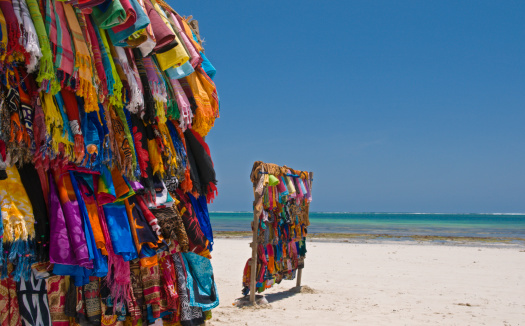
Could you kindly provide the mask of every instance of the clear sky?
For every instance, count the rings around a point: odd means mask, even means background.
[[[253,161],[260,160],[315,172],[312,211],[390,212],[525,212],[525,1],[354,1],[268,0],[260,1],[196,0],[170,1],[172,6],[182,15],[193,15],[198,21],[205,40],[206,54],[217,69],[216,81],[221,102],[221,116],[206,139],[210,146],[218,177],[219,198],[209,208],[214,211],[250,211],[254,195],[249,177]]]

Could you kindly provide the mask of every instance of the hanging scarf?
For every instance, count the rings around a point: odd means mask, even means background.
[[[210,203],[217,193],[215,172],[209,149],[207,145],[197,132],[190,130],[185,130],[184,135],[186,140],[188,157],[191,166],[190,173],[192,173],[192,180],[194,184],[194,187],[199,194],[202,194],[207,196]]]
[[[9,54],[24,50],[21,46],[20,40],[21,34],[17,17],[13,8],[12,0],[0,0],[0,8],[5,18],[7,26],[8,42],[7,54]],[[14,57],[10,59],[8,56],[8,61],[13,61]]]
[[[18,301],[17,290],[17,284],[12,277],[7,278],[0,280],[0,326],[17,326],[22,324],[21,319]],[[11,274],[13,270],[13,265],[9,263],[6,267],[7,273]]]
[[[100,82],[99,87],[102,87],[102,91],[103,97],[99,98],[103,103],[104,98],[108,95],[108,87],[104,65],[102,60],[102,56],[101,49],[99,43],[98,38],[92,23],[90,17],[85,15],[85,19],[87,30],[89,36],[91,47],[93,54],[93,60],[98,77]]]
[[[127,108],[131,113],[137,113],[144,110],[144,101],[143,96],[138,84],[134,73],[129,63],[125,52],[123,48],[119,47],[115,47],[115,51],[117,55],[124,73],[126,75],[131,94],[130,95],[130,99]]]
[[[53,0],[46,0],[46,28],[48,35],[53,47],[53,53],[55,58],[54,65],[57,70],[58,80],[63,87],[68,87],[75,88],[75,82],[71,79],[74,73],[75,59],[72,47],[72,40],[68,29],[67,22],[62,2]],[[54,88],[51,93],[55,94],[59,90]],[[68,85],[70,82],[74,82],[72,84]]]
[[[80,210],[69,173],[65,170],[54,169],[54,178],[56,183],[58,196],[63,210],[69,236],[76,260],[76,265],[92,269],[93,265],[89,252],[88,243],[83,225],[83,222]]]
[[[175,268],[177,280],[177,284],[181,310],[180,311],[180,322],[183,326],[187,326],[200,325],[204,323],[204,317],[201,308],[194,306],[190,306],[190,299],[188,286],[186,282],[186,275],[187,275],[183,258],[182,254],[179,252],[172,254],[172,256]]]
[[[148,56],[155,47],[156,45],[156,41],[155,36],[153,30],[152,24],[150,23],[145,27],[144,31],[140,33],[145,35],[145,41],[141,42],[138,46],[143,57]],[[145,2],[144,0],[137,0],[139,4],[142,8],[146,15],[149,16],[148,14],[148,10],[146,9]]]
[[[100,287],[100,279],[96,277],[89,277],[90,283],[86,285],[84,285],[82,290],[83,296],[83,300],[85,304],[85,315],[88,322],[93,325],[100,325],[102,312],[101,310]]]
[[[138,71],[143,88],[144,99],[145,107],[145,113],[143,117],[145,123],[153,123],[155,116],[155,101],[153,97],[151,88],[150,88],[147,74],[146,69],[144,66],[143,58],[140,49],[133,49],[133,54],[135,59],[135,63]]]
[[[174,93],[175,98],[177,102],[180,114],[179,121],[181,129],[184,131],[188,128],[191,128],[191,126],[193,115],[189,101],[185,93],[180,84],[179,80],[170,77],[169,80],[172,86]]]
[[[200,67],[195,72],[187,77],[185,77],[190,87],[196,103],[197,107],[196,113],[193,122],[192,128],[202,136],[206,136],[209,131],[213,126],[215,120],[218,116],[218,99],[214,93],[215,87],[210,81],[204,77],[205,74]]]
[[[72,36],[75,49],[75,69],[78,69],[78,87],[76,93],[79,96],[84,98],[85,102],[85,108],[86,112],[89,112],[98,110],[96,91],[92,82],[92,66],[91,57],[83,35],[82,30],[79,25],[75,12],[72,6],[68,4],[63,5],[70,31]]]
[[[69,318],[65,315],[65,311],[66,295],[69,283],[69,277],[61,276],[52,276],[47,279],[47,289],[50,312],[50,314],[53,326],[69,326]]]
[[[35,249],[36,259],[39,261],[47,261],[49,258],[49,242],[50,236],[49,221],[46,204],[42,190],[41,183],[36,170],[33,164],[29,163],[18,169],[20,177],[26,191],[32,207],[35,219],[35,234],[36,240]]]
[[[104,70],[104,74],[106,79],[108,92],[109,95],[114,95],[114,91],[116,82],[113,76],[112,67],[110,60],[109,53],[109,49],[107,49],[103,42],[102,35],[98,27],[94,26],[94,24],[91,20],[88,25],[93,26],[93,30],[96,35],[101,55],[101,59]]]
[[[97,6],[92,8],[92,16],[95,22],[99,28],[104,29],[109,29],[117,26],[121,24],[125,21],[126,17],[126,13],[119,0],[106,0],[105,2]]]
[[[209,217],[208,209],[207,205],[206,196],[200,196],[197,200],[192,194],[187,194],[190,199],[200,226],[204,234],[209,241],[208,248],[210,252],[213,250],[213,233],[212,228]]]
[[[8,42],[7,23],[5,18],[3,14],[0,9],[0,32],[1,36],[0,49],[0,61],[5,61],[6,53],[7,55]]]
[[[147,57],[142,59],[151,90],[153,96],[156,101],[166,102],[166,89],[162,89],[161,82],[158,78],[153,61],[150,57]]]
[[[52,84],[56,83],[56,77],[53,68],[53,56],[50,45],[50,42],[47,35],[45,25],[39,7],[37,0],[25,0],[32,18],[38,38],[39,43],[42,54],[40,60],[38,77],[36,78],[37,82],[47,84],[49,81]]]
[[[36,71],[38,67],[38,63],[42,55],[40,48],[38,37],[25,0],[13,0],[13,5],[16,14],[18,12],[17,16],[22,32],[22,45],[27,53],[29,53],[30,57],[27,67],[28,72],[31,73]]]
[[[125,261],[129,261],[138,257],[133,241],[126,211],[124,203],[115,203],[113,204],[107,204],[103,206],[104,210],[104,214],[106,218],[113,249],[116,254],[122,256]]]
[[[35,239],[34,218],[32,206],[25,190],[23,186],[18,172],[15,167],[9,167],[6,169],[7,179],[0,180],[0,212],[3,223],[3,246],[5,251],[0,254],[4,257],[0,261],[4,265],[10,262],[17,265],[13,275],[15,281],[19,281],[22,277],[28,280],[30,271],[30,266],[34,257],[34,251],[32,243]],[[2,277],[7,276],[4,272]]]
[[[17,285],[17,291],[20,314],[22,320],[25,325],[32,325],[51,326],[51,319],[48,302],[48,298],[46,286],[46,281],[42,279],[38,280],[35,277],[34,273],[31,273],[31,278],[27,281],[21,280]]]
[[[112,57],[110,54],[110,49],[106,34],[103,30],[99,29],[99,34],[101,42],[101,46],[104,47],[110,66],[110,72],[115,83],[114,84],[113,92],[109,92],[111,94],[109,103],[118,108],[123,108],[122,91],[123,86],[121,81],[116,70],[116,67]],[[106,67],[107,72],[108,67]]]
[[[205,251],[208,246],[208,240],[202,231],[188,196],[178,189],[176,194],[179,201],[177,204],[177,208],[181,215],[182,219],[189,241],[189,250],[194,252],[201,253]]]
[[[49,220],[50,232],[54,236],[50,238],[49,251],[49,259],[51,263],[60,264],[72,265],[76,264],[75,255],[71,244],[65,219],[58,195],[54,179],[50,174],[49,181],[49,198],[48,205],[50,214],[49,215],[50,222]]]

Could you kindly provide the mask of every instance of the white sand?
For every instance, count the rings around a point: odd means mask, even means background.
[[[215,242],[212,261],[221,302],[220,306],[213,310],[213,318],[207,325],[525,325],[525,247],[474,247],[420,244],[414,242],[394,243],[340,243],[308,242],[302,284],[316,293],[295,293],[289,290],[295,287],[295,281],[284,281],[263,293],[270,304],[266,308],[236,307],[232,305],[241,295],[242,272],[247,259],[251,256],[250,239],[233,239],[217,238]]]

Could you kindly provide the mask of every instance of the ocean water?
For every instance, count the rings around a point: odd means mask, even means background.
[[[520,238],[525,239],[525,214],[464,214],[418,213],[310,213],[310,225],[308,229],[308,233],[343,233],[366,234],[385,234],[397,236],[408,236],[413,235],[475,237],[493,237]],[[253,214],[249,212],[210,212],[210,219],[214,231],[251,231],[250,223],[253,219]]]

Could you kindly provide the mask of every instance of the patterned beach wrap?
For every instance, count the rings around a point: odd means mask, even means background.
[[[219,302],[218,294],[213,274],[213,269],[210,260],[206,258],[191,252],[187,252],[182,254],[187,273],[187,285],[190,296],[190,306],[200,307],[204,311],[210,310],[218,306]]]
[[[31,277],[28,281],[22,280],[17,283],[18,300],[20,313],[23,324],[29,326],[51,326],[51,317],[49,308],[46,284],[45,280],[41,279],[40,280],[36,279],[34,273],[31,273]]]

